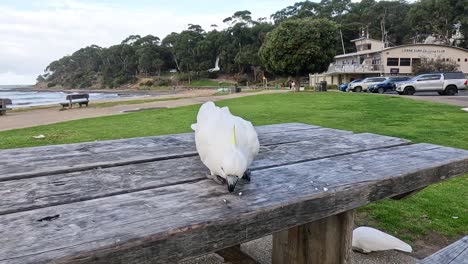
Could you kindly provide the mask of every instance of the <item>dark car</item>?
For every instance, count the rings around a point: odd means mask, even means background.
[[[346,90],[348,86],[349,83],[347,83],[343,83],[345,84],[341,84],[339,87],[339,90],[343,92],[346,92]],[[361,81],[361,79],[356,79],[358,80],[354,80],[350,82],[351,83],[353,83]]]
[[[386,80],[380,83],[373,85],[368,88],[368,91],[374,93],[380,93],[382,94],[388,91],[391,91],[395,89],[396,87],[396,83],[410,80],[412,78],[410,77],[404,76],[400,77],[390,77]]]

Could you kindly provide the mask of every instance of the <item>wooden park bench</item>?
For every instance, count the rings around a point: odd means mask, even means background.
[[[429,144],[413,144],[403,139],[366,133],[356,134],[352,132],[294,123],[257,127],[261,147],[260,152],[252,166],[252,182],[238,182],[235,193],[229,194],[226,187],[206,178],[207,170],[197,156],[193,133],[108,141],[6,150],[0,150],[0,264],[88,263],[101,264],[121,264],[174,263],[213,252],[217,252],[227,259],[239,250],[238,244],[273,234],[273,264],[318,263],[324,264],[349,263],[354,209],[379,200],[396,196],[401,197],[432,184],[468,172],[468,151]],[[237,263],[255,263],[237,259]]]
[[[66,96],[66,100],[65,102],[61,102],[62,108],[63,108],[67,107],[72,108],[73,104],[79,104],[79,107],[82,107],[82,105],[86,105],[86,107],[88,106],[89,102],[89,94],[72,94]]]
[[[461,239],[450,245],[444,248],[432,255],[416,263],[419,264],[468,264],[468,236],[466,236]]]
[[[0,115],[5,115],[7,110],[10,110],[10,108],[7,108],[9,107],[7,106],[12,104],[12,101],[10,99],[4,98],[0,98]]]

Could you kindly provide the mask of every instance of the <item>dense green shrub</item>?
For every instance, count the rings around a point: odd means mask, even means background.
[[[161,79],[156,83],[155,84],[155,85],[160,86],[170,86],[172,85],[172,81],[169,79]]]

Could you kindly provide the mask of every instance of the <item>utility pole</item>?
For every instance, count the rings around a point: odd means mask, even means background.
[[[346,54],[344,43],[343,38],[341,27],[340,28],[340,33],[342,46],[343,52],[343,54]]]

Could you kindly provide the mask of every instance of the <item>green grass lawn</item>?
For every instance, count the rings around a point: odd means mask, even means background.
[[[115,101],[103,102],[99,102],[93,103],[89,106],[93,107],[102,108],[115,106],[120,105],[126,105],[139,104],[155,102],[164,101],[176,100],[184,98],[189,98],[187,97],[172,97],[168,98],[156,98],[140,99]]]
[[[461,111],[459,107],[412,100],[394,96],[379,96],[367,94],[347,93],[289,93],[260,95],[227,100],[216,103],[221,106],[229,106],[232,112],[252,121],[256,125],[290,122],[299,122],[358,132],[368,132],[404,138],[417,142],[426,142],[460,148],[468,149],[468,114]],[[408,199],[399,201],[385,200],[360,209],[360,215],[366,217],[365,221],[409,241],[419,239],[432,230],[449,238],[454,238],[468,232],[468,177],[466,175],[430,187]],[[195,120],[198,106],[188,106],[172,109],[164,109],[73,121],[30,128],[0,132],[0,148],[12,148],[89,141],[178,133],[190,131],[190,126]],[[42,133],[47,137],[42,140],[36,140],[31,137]]]
[[[210,87],[229,87],[234,85],[234,83],[225,82],[221,82],[221,85],[218,81],[210,79],[203,79],[201,80],[197,80],[193,81],[188,85],[186,86],[197,87],[205,87],[203,86]]]

